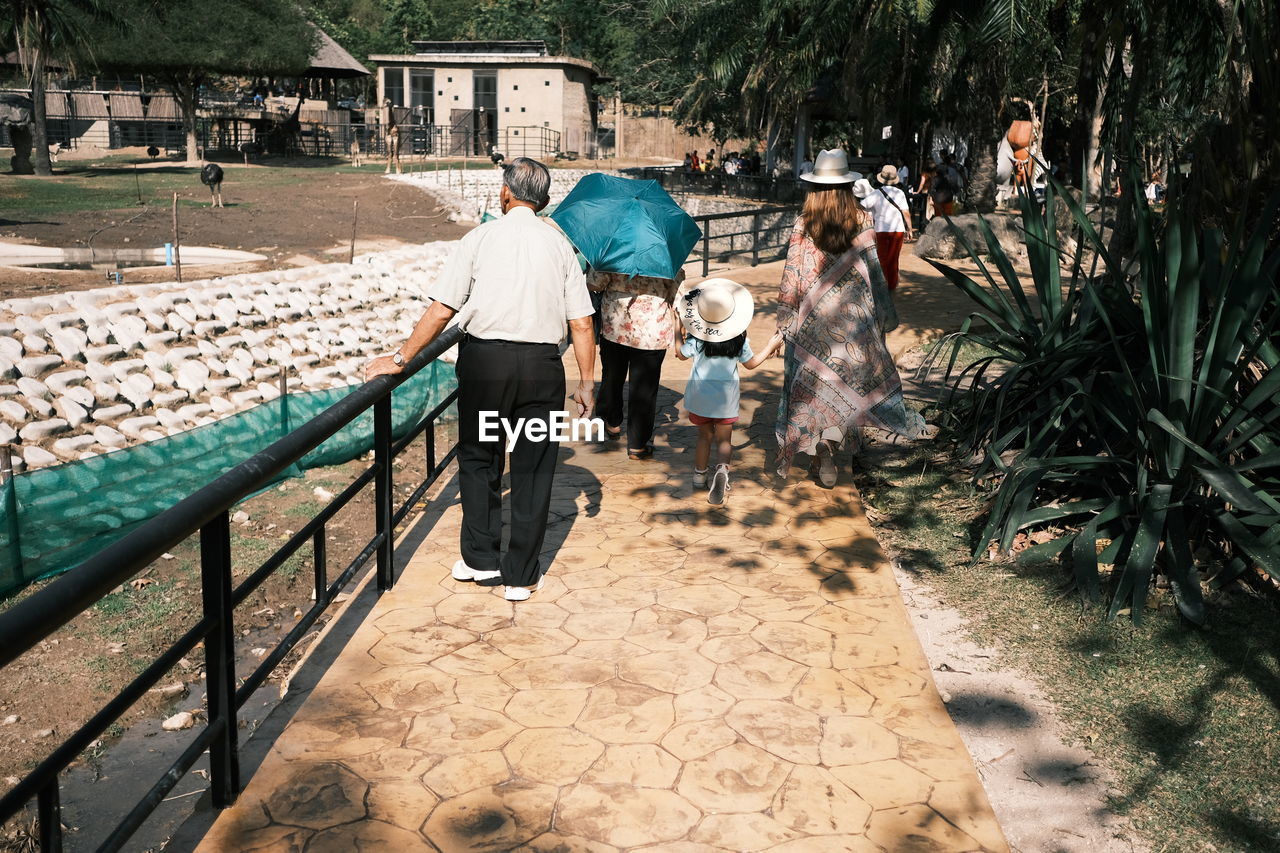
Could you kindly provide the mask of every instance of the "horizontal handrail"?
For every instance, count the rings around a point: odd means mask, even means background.
[[[200,528],[244,498],[269,484],[273,479],[459,341],[463,332],[452,326],[415,357],[401,374],[378,377],[364,384],[319,415],[149,521],[24,600],[0,613],[0,667],[6,666]]]

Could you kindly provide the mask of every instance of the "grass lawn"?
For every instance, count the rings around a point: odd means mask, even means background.
[[[1070,584],[1069,569],[1058,564],[1023,565],[1014,561],[969,565],[972,544],[981,531],[982,500],[944,452],[940,441],[885,451],[857,480],[881,539],[949,605],[965,614],[977,641],[1001,648],[1006,663],[1031,675],[1055,704],[1073,739],[1091,747],[1115,774],[1120,792],[1113,806],[1131,819],[1156,851],[1280,850],[1280,624],[1275,603],[1246,591],[1211,595],[1211,626],[1199,631],[1182,623],[1166,591],[1156,590],[1142,627],[1123,620],[1107,623],[1099,609],[1084,609]]]
[[[114,155],[90,161],[64,160],[56,165],[54,176],[47,178],[28,176],[0,176],[0,211],[20,210],[26,217],[95,210],[138,209],[142,206],[170,205],[174,191],[179,194],[179,203],[188,206],[208,205],[209,193],[198,181],[199,168],[171,160],[155,166],[149,159],[122,155]],[[356,169],[345,160],[334,158],[299,158],[288,160],[270,158],[254,164],[252,179],[255,186],[264,188],[297,186],[314,180],[325,173],[382,174],[386,161],[377,159]],[[435,171],[436,161],[422,162],[405,157],[401,161],[405,172]],[[493,165],[486,159],[475,158],[464,163],[467,170],[493,170]],[[228,185],[241,179],[241,174],[234,161],[226,164]],[[440,161],[439,169],[463,169],[464,161]]]

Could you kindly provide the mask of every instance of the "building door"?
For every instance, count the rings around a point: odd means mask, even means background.
[[[486,155],[497,145],[497,71],[475,71],[473,75],[473,127],[475,143],[475,154]]]

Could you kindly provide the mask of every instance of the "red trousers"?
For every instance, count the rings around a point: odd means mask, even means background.
[[[876,232],[875,239],[879,261],[890,291],[897,288],[899,280],[899,258],[905,236],[904,232]]]

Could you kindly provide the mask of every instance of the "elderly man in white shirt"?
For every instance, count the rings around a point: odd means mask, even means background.
[[[491,424],[501,417],[514,424],[520,418],[551,424],[551,413],[562,410],[566,387],[558,344],[570,333],[581,378],[573,397],[582,416],[593,408],[595,350],[592,315],[594,311],[580,266],[562,232],[535,216],[547,203],[551,177],[543,164],[521,156],[507,166],[499,199],[504,216],[469,231],[426,293],[432,302],[406,342],[396,354],[375,359],[366,369],[366,377],[397,373],[455,318],[465,333],[456,365],[459,388],[459,476],[462,508],[461,557],[453,567],[453,578],[489,585],[505,584],[507,601],[525,601],[539,587],[545,568],[540,562],[558,450],[546,429],[543,440],[530,439],[530,430],[522,430],[511,451],[511,532],[506,554],[501,554],[502,526],[501,486],[506,435],[488,441],[482,437],[481,414]]]
[[[913,239],[914,231],[906,195],[897,186],[899,179],[897,169],[891,165],[885,165],[877,176],[880,186],[875,188],[865,179],[854,182],[853,193],[860,201],[862,207],[873,216],[876,246],[880,264],[890,291],[896,289],[899,279],[899,258],[904,241]]]

